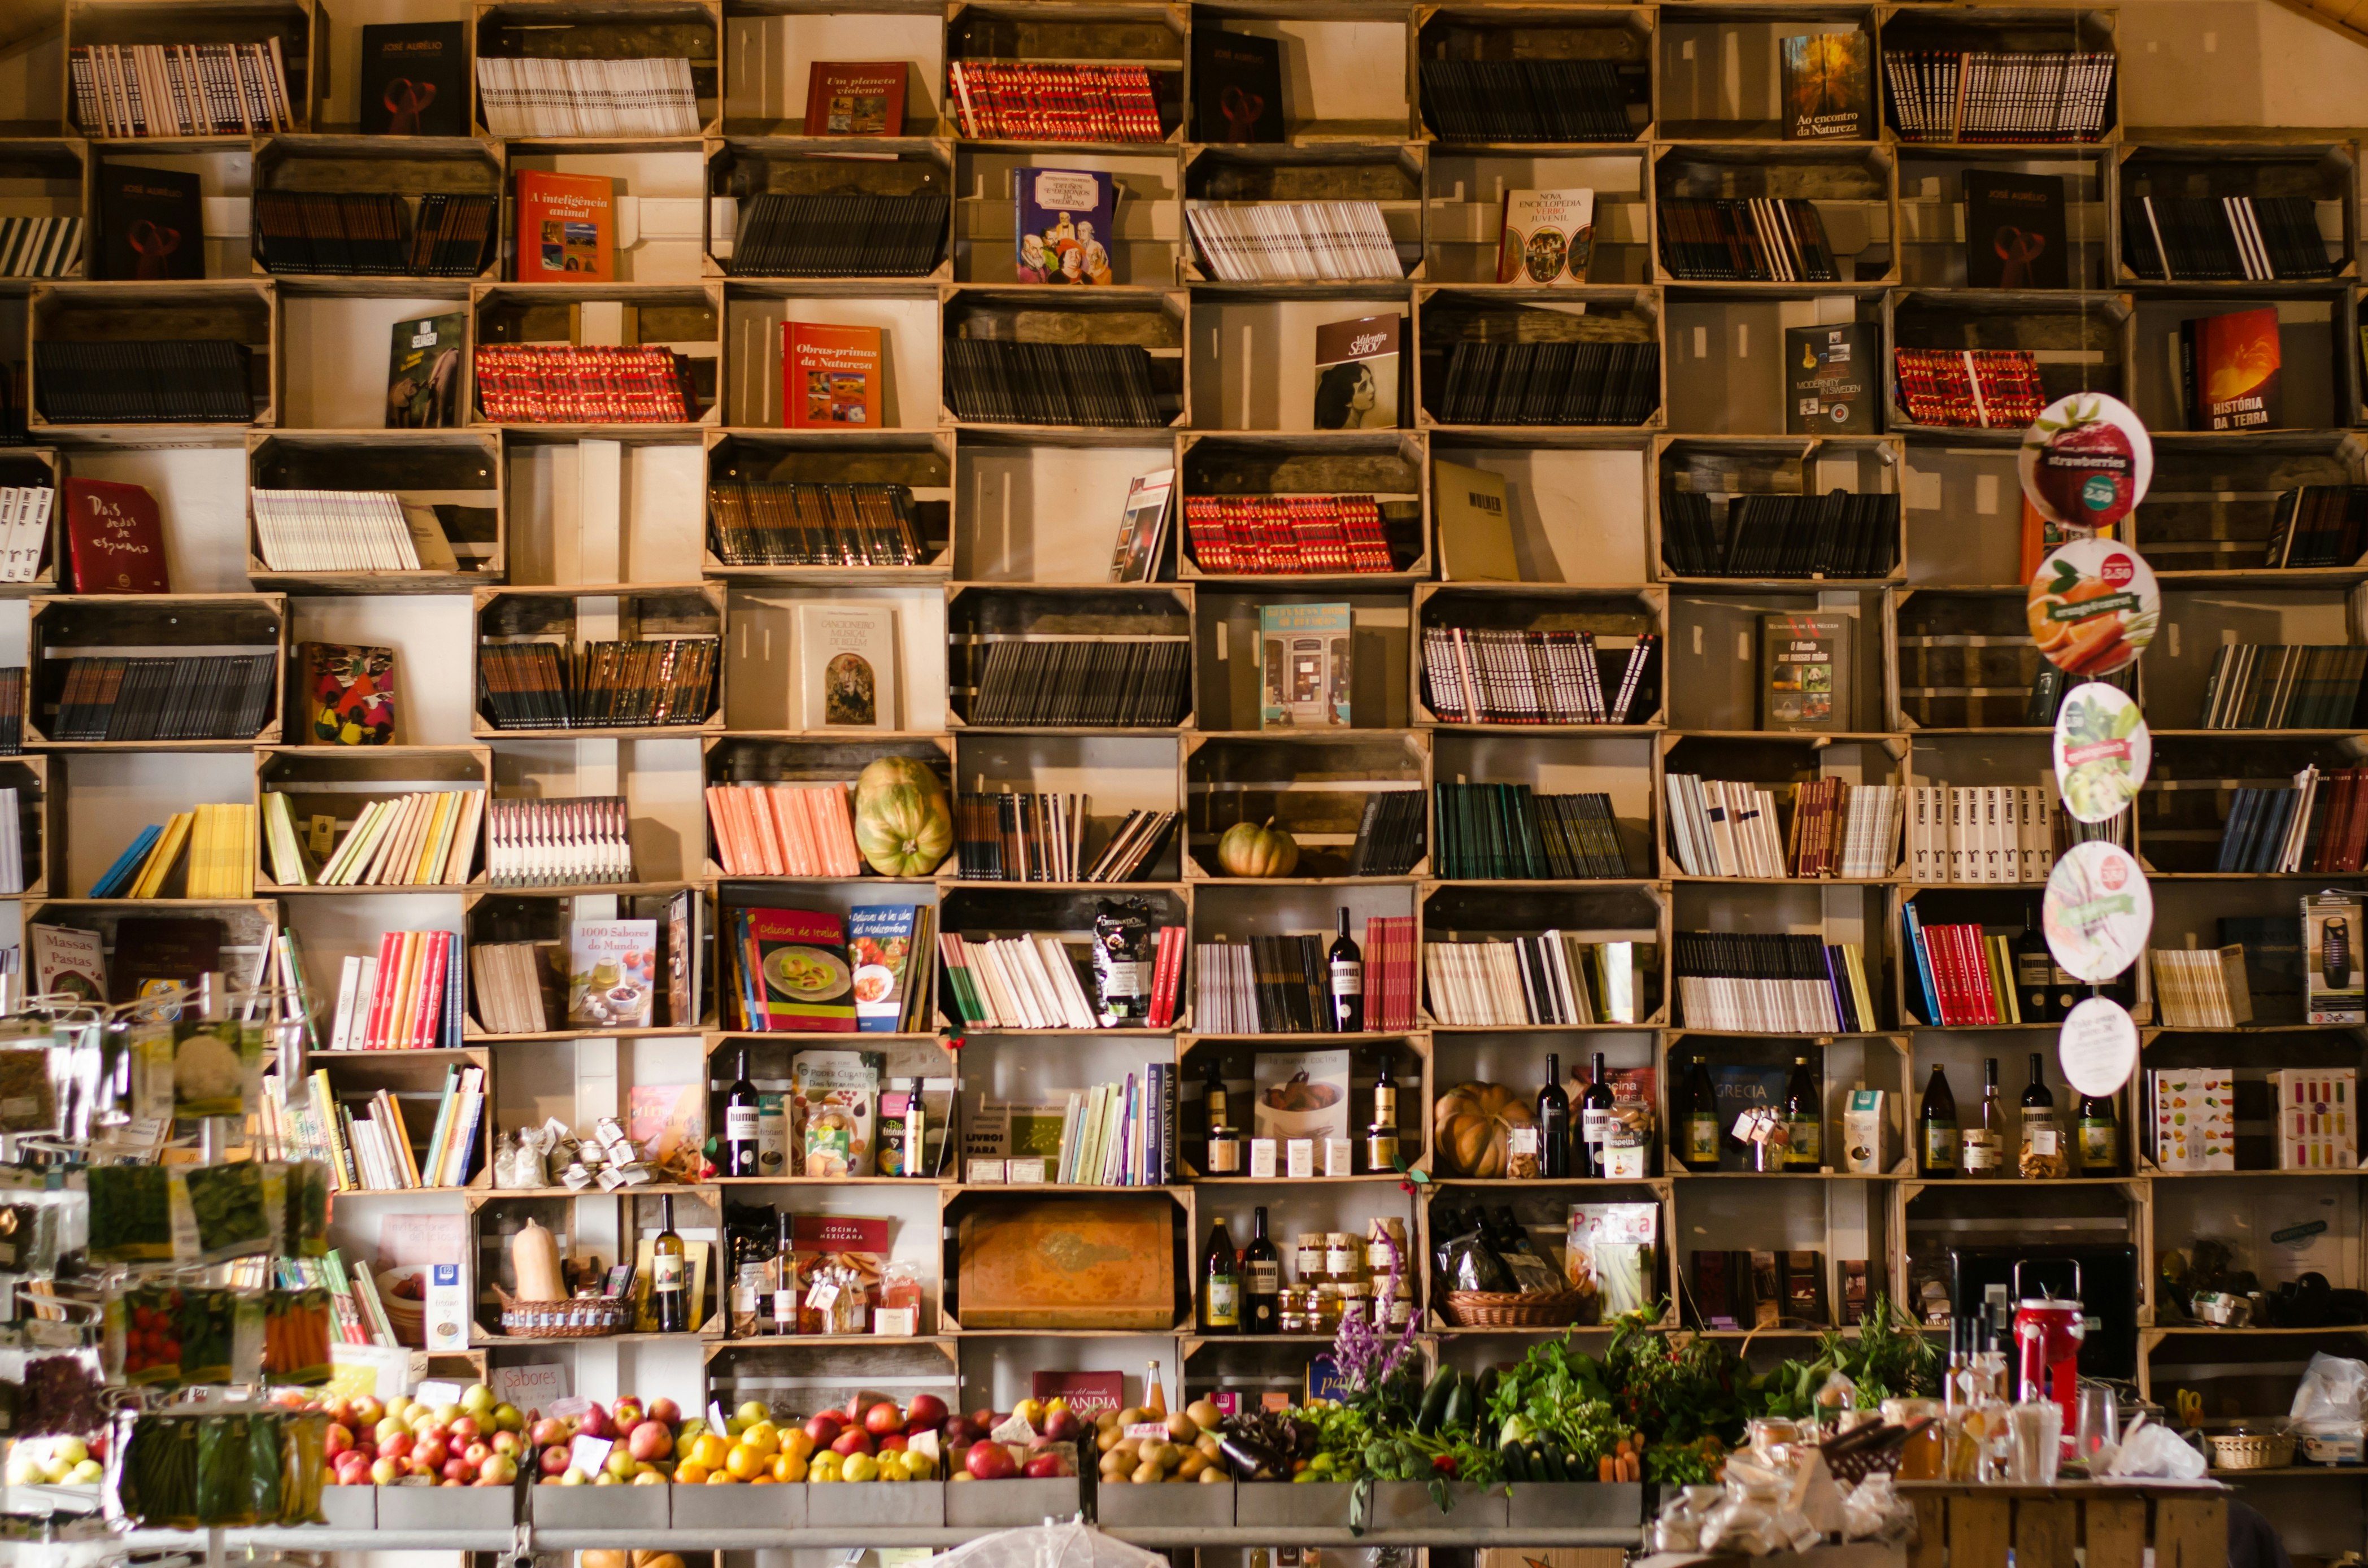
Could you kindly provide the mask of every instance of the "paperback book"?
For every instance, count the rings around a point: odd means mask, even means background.
[[[2283,423],[2280,397],[2281,347],[2277,307],[2263,307],[2183,321],[2179,331],[2183,400],[2191,430],[2214,431],[2274,428]]]
[[[1395,313],[1320,324],[1315,329],[1315,356],[1316,370],[1313,419],[1316,429],[1395,428],[1399,426],[1400,350],[1404,318]]]
[[[117,280],[157,281],[203,278],[206,269],[199,181],[197,174],[102,162],[97,176],[100,241],[100,278]]]
[[[803,133],[816,137],[891,137],[902,134],[907,87],[905,62],[832,62],[816,60],[810,64]]]
[[[783,423],[789,428],[879,427],[882,416],[882,330],[872,327],[786,322],[782,327]]]
[[[1156,580],[1160,569],[1175,484],[1175,469],[1169,468],[1133,478],[1124,506],[1110,572],[1111,582],[1149,582]]]
[[[1791,37],[1782,40],[1783,135],[1786,140],[1868,140],[1873,136],[1871,102],[1873,40],[1868,32],[1854,28],[1850,31]]]
[[[312,743],[342,745],[386,745],[393,741],[397,710],[393,679],[393,649],[382,647],[308,642],[300,645],[299,657],[307,699],[308,735]]]
[[[1855,618],[1846,615],[1779,613],[1760,617],[1762,659],[1759,717],[1761,729],[1783,731],[1848,731],[1852,722],[1851,635]]]
[[[1195,140],[1208,143],[1281,142],[1285,137],[1280,40],[1226,31],[1212,27],[1193,29],[1192,83]]]
[[[863,729],[890,732],[896,728],[898,642],[895,608],[887,603],[836,600],[800,603],[795,609],[795,650],[796,688],[802,707],[796,727],[811,730]]]
[[[1965,199],[1966,276],[1969,288],[2020,290],[2066,288],[2069,282],[2064,178],[1967,168],[1962,176]]]
[[[1354,608],[1347,603],[1259,606],[1258,676],[1261,693],[1260,729],[1345,728],[1350,722]]]
[[[461,392],[463,347],[466,341],[466,313],[456,312],[397,323],[393,329],[384,423],[386,428],[446,428],[461,423]]]
[[[1505,196],[1496,281],[1549,285],[1575,285],[1586,283],[1594,243],[1594,191],[1589,188],[1507,190]]]
[[[516,175],[515,202],[518,215],[517,271],[519,282],[586,282],[611,280],[613,274],[613,182],[608,177],[521,169]]]
[[[656,921],[651,918],[575,922],[570,926],[568,1020],[572,1026],[634,1028],[651,1026],[656,992]]]
[[[1788,434],[1872,435],[1881,431],[1880,399],[1874,381],[1880,371],[1880,324],[1869,321],[1784,329],[1784,349],[1788,387],[1786,426]]]
[[[359,108],[362,133],[370,136],[466,136],[471,130],[465,75],[467,52],[463,23],[456,21],[364,26],[361,30]]]
[[[161,517],[155,497],[142,485],[69,476],[63,481],[63,494],[73,591],[79,594],[168,594],[171,588]]]
[[[1016,217],[1016,269],[1020,282],[1081,285],[1110,284],[1114,278],[1109,244],[1114,234],[1115,176],[1096,171],[1024,168],[1014,173]]]

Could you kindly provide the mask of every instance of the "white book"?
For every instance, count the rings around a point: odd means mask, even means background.
[[[359,956],[348,956],[342,960],[338,992],[333,1019],[330,1048],[336,1050],[350,1049],[354,1044],[354,1016],[364,959]]]
[[[896,609],[887,603],[836,600],[799,603],[793,623],[791,727],[810,731],[828,729],[893,731],[897,727],[898,653]]]

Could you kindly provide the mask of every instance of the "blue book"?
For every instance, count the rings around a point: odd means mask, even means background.
[[[132,882],[142,863],[161,836],[162,828],[151,824],[142,831],[118,859],[93,886],[88,896],[97,899],[117,897]]]
[[[896,1033],[904,1011],[905,993],[916,965],[911,940],[917,915],[917,905],[860,906],[848,912],[847,936],[858,1032]]]
[[[1019,281],[1084,286],[1114,282],[1110,248],[1116,195],[1114,176],[1106,172],[1025,167],[1015,174],[1016,232],[1015,264]]]
[[[1903,905],[1903,920],[1908,953],[1912,956],[1917,984],[1909,989],[1908,1001],[1916,1009],[1919,1021],[1929,1026],[1937,1025],[1940,1016],[1936,989],[1916,906],[1911,900]]]

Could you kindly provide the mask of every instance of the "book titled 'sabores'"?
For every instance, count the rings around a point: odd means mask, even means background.
[[[361,58],[358,105],[362,132],[367,135],[464,136],[471,132],[464,71],[466,57],[463,24],[455,22],[365,26],[361,30]]]
[[[159,509],[154,496],[141,485],[69,476],[63,486],[73,591],[83,594],[164,594],[171,591]]]
[[[904,62],[814,62],[810,68],[804,123],[804,133],[810,136],[898,136],[903,131],[906,88],[906,67]]]

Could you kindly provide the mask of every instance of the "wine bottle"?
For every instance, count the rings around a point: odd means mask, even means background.
[[[1786,1138],[1782,1165],[1787,1172],[1816,1172],[1822,1167],[1823,1102],[1805,1055],[1795,1056],[1782,1109]]]
[[[1204,1259],[1202,1279],[1203,1333],[1212,1335],[1238,1334],[1240,1327],[1240,1286],[1235,1252],[1223,1219],[1215,1221]]]
[[[652,1307],[658,1332],[684,1333],[690,1332],[687,1246],[675,1228],[671,1194],[661,1196],[662,1229],[652,1244]]]
[[[1338,910],[1338,936],[1328,953],[1328,1003],[1332,1030],[1350,1034],[1363,1031],[1363,970],[1360,949],[1349,935],[1349,911],[1344,905]]]
[[[752,1177],[761,1175],[759,1153],[761,1146],[757,1094],[748,1077],[748,1050],[744,1043],[737,1051],[735,1078],[726,1091],[724,1113],[725,1133],[722,1153],[723,1176]]]
[[[1212,1051],[1207,1058],[1203,1086],[1203,1131],[1230,1127],[1228,1092],[1223,1076],[1217,1051]]]
[[[2083,1096],[2078,1102],[2078,1148],[2081,1175],[2091,1176],[2115,1176],[2121,1173],[2121,1131],[2112,1096]]]
[[[2070,1161],[2061,1128],[2056,1119],[2055,1099],[2044,1078],[2044,1053],[2030,1052],[2030,1083],[2021,1097],[2021,1149],[2020,1174],[2033,1176],[2058,1176],[2069,1174]]]
[[[2012,956],[2019,1006],[2025,1023],[2059,1021],[2068,1009],[2059,1008],[2055,981],[2057,973],[2052,954],[2038,926],[2034,909],[2026,904],[2024,931],[2013,941]]]
[[[1262,1206],[1255,1209],[1253,1239],[1244,1250],[1241,1278],[1242,1301],[1241,1323],[1244,1332],[1254,1335],[1271,1335],[1278,1331],[1280,1317],[1280,1292],[1281,1286],[1281,1257],[1269,1234],[1268,1210]]]
[[[1544,1081],[1538,1092],[1535,1104],[1535,1116],[1540,1145],[1540,1176],[1546,1178],[1564,1178],[1571,1176],[1570,1107],[1568,1097],[1560,1082],[1558,1054],[1549,1052]]]
[[[1698,1057],[1692,1063],[1688,1077],[1685,1101],[1680,1109],[1680,1163],[1689,1170],[1700,1172],[1716,1171],[1719,1165],[1723,1129],[1716,1100],[1716,1092],[1705,1062]]]
[[[1926,1179],[1945,1179],[1958,1175],[1960,1151],[1957,1113],[1953,1096],[1941,1064],[1935,1062],[1922,1099],[1919,1113],[1920,1142],[1918,1173]]]
[[[1372,1118],[1366,1133],[1366,1162],[1369,1172],[1384,1173],[1397,1169],[1401,1151],[1398,1131],[1398,1090],[1392,1076],[1388,1053],[1384,1051],[1372,1088]]]
[[[1574,1152],[1573,1175],[1599,1179],[1606,1174],[1608,1150],[1614,1120],[1614,1096],[1609,1084],[1604,1052],[1594,1052],[1589,1083],[1579,1098],[1579,1142]]]
[[[1961,1130],[1962,1168],[1966,1177],[1995,1178],[2003,1176],[2007,1124],[1998,1085],[1998,1062],[1997,1058],[1984,1059],[1985,1086],[1977,1118]]]

